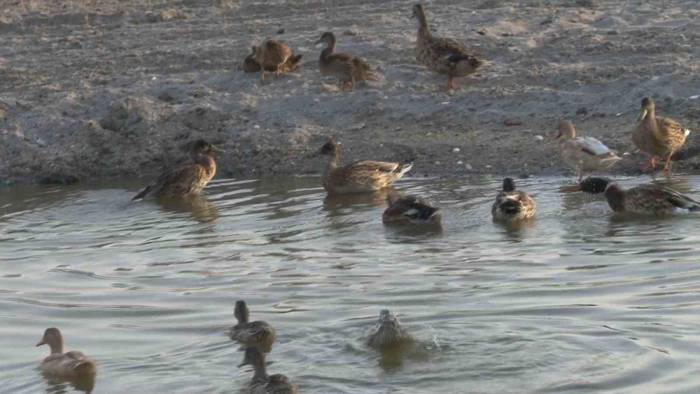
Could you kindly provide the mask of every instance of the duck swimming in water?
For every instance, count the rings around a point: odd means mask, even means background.
[[[245,392],[251,394],[296,394],[298,391],[298,387],[290,381],[286,375],[280,374],[267,375],[266,368],[265,357],[257,347],[248,347],[245,351],[245,359],[249,360],[255,371],[252,379]]]
[[[422,198],[410,195],[403,196],[396,192],[392,191],[387,194],[387,201],[388,205],[382,216],[384,224],[428,224],[439,225],[441,221],[441,213],[440,209],[433,206]]]
[[[340,144],[332,139],[322,146],[317,154],[328,156],[330,159],[322,177],[323,186],[329,194],[341,194],[374,192],[390,186],[413,168],[413,163],[406,163],[371,161],[357,161],[342,167]]]
[[[512,178],[504,178],[502,190],[497,195],[496,200],[492,206],[492,216],[494,220],[508,222],[530,219],[535,216],[536,210],[536,204],[533,198],[526,192],[516,190],[515,183]]]
[[[628,213],[644,215],[665,216],[677,213],[700,211],[700,202],[682,194],[668,187],[652,184],[641,185],[625,190],[607,178],[590,177],[585,179],[576,186],[563,188],[564,191],[582,191],[593,194],[603,193],[611,209],[617,213]]]
[[[373,348],[381,350],[399,346],[403,344],[409,343],[414,341],[413,337],[404,330],[395,314],[387,309],[382,309],[380,313],[376,326],[367,339],[367,345]]]
[[[236,341],[247,347],[255,346],[265,353],[270,351],[276,338],[276,331],[271,325],[264,321],[249,321],[249,310],[245,302],[240,300],[235,303],[234,314],[238,322],[235,326],[230,329],[229,336],[232,340]]]
[[[160,175],[155,182],[149,185],[131,199],[135,200],[151,196],[159,198],[180,197],[186,197],[200,193],[202,189],[206,186],[216,173],[216,163],[214,159],[215,152],[222,152],[222,151],[204,140],[200,139],[193,142],[191,146],[192,162],[183,165],[172,170],[167,171]]]
[[[41,362],[41,371],[48,375],[66,379],[75,379],[95,375],[96,371],[96,365],[94,361],[79,351],[71,351],[63,353],[63,338],[61,332],[56,328],[47,328],[42,338],[35,346],[49,345],[51,354]]]

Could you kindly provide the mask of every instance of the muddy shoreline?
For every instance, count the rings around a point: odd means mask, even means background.
[[[537,175],[570,174],[547,139],[562,116],[573,120],[581,134],[596,136],[621,153],[629,153],[612,173],[635,174],[644,157],[635,153],[630,138],[642,96],[655,98],[659,114],[676,119],[692,130],[686,146],[695,147],[700,126],[700,13],[694,0],[647,2],[609,1],[437,1],[426,5],[430,26],[440,35],[460,38],[489,62],[478,74],[458,81],[459,90],[450,95],[441,90],[446,79],[425,70],[414,61],[415,21],[410,19],[411,1],[352,0],[333,7],[322,1],[295,2],[291,7],[282,1],[154,2],[148,8],[136,1],[119,2],[106,0],[87,6],[69,0],[60,6],[28,1],[11,5],[0,14],[0,87],[0,179],[4,184],[40,182],[55,183],[129,177],[150,177],[183,158],[182,144],[200,136],[222,146],[228,152],[219,158],[219,177],[318,173],[324,162],[308,157],[331,135],[342,141],[345,159],[415,160],[414,176],[490,174]],[[338,35],[338,50],[361,55],[384,76],[352,92],[340,92],[334,81],[320,77],[314,41],[327,29]],[[252,44],[272,35],[288,42],[303,56],[299,71],[261,84],[257,75],[239,70]],[[700,158],[696,157],[674,164],[675,172],[698,172]]]

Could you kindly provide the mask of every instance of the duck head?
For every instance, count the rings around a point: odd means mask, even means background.
[[[422,5],[418,3],[412,7],[412,13],[411,18],[416,18],[420,20],[423,15],[424,15],[424,11]]]
[[[234,311],[234,315],[240,324],[241,323],[247,323],[249,320],[249,310],[244,300],[237,300],[235,306]]]
[[[400,343],[404,338],[402,328],[398,319],[389,309],[382,309],[380,312],[375,331],[370,339],[370,345],[379,348],[385,348],[394,346]]]
[[[340,151],[340,143],[336,141],[336,140],[332,138],[321,147],[317,153],[318,155],[329,156],[336,156]]]
[[[610,179],[602,177],[587,177],[582,181],[578,184],[573,186],[565,186],[559,189],[563,192],[579,192],[581,191],[592,194],[598,194],[606,192],[607,189],[614,186],[617,187]]]
[[[324,44],[329,47],[334,46],[336,41],[334,34],[331,32],[324,32],[321,36],[319,40],[315,43],[315,45]]]
[[[648,114],[654,114],[655,110],[655,105],[654,101],[650,98],[646,97],[642,99],[641,104],[641,108],[639,118],[638,116],[638,121],[640,121],[646,118]]]
[[[563,140],[572,139],[576,137],[576,132],[573,123],[569,120],[563,119],[559,121],[558,130],[557,134],[555,135],[554,140]]]
[[[209,156],[213,156],[217,153],[221,153],[225,151],[211,144],[203,139],[199,139],[194,141],[189,144],[190,151],[193,156],[204,155]]]
[[[516,188],[515,183],[513,179],[508,177],[509,178],[504,178],[502,186],[502,190],[505,192],[512,192],[516,190]]]
[[[52,354],[57,353],[62,353],[63,349],[63,340],[60,330],[54,327],[46,329],[42,338],[35,346],[49,345]]]

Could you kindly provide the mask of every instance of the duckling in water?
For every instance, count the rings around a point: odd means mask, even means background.
[[[380,315],[376,326],[368,338],[367,343],[368,346],[379,350],[383,350],[392,348],[414,342],[413,337],[406,332],[401,325],[398,319],[392,312],[387,309],[380,310]]]
[[[329,194],[341,194],[371,192],[377,191],[390,186],[412,168],[413,163],[404,164],[395,162],[365,161],[357,161],[342,167],[340,144],[332,139],[322,146],[317,154],[329,156],[330,160],[322,176],[323,185]]]
[[[665,158],[664,173],[668,176],[671,166],[671,161],[673,154],[681,148],[685,142],[690,130],[682,127],[680,123],[670,118],[656,117],[655,112],[655,102],[650,98],[647,97],[642,100],[640,115],[632,137],[634,143],[637,148],[651,156],[646,168],[654,170],[656,166],[656,160],[659,158]]]
[[[608,169],[622,159],[600,141],[593,137],[577,137],[575,128],[571,121],[562,119],[559,123],[558,134],[554,137],[558,142],[562,160],[568,165],[576,170],[579,182],[582,180],[584,172],[590,172],[600,170]]]
[[[611,209],[617,213],[629,213],[642,215],[667,216],[675,213],[679,213],[700,211],[700,202],[682,194],[668,187],[652,184],[641,185],[625,190],[607,178],[591,177],[585,179],[576,186],[563,188],[562,191],[582,191],[593,194],[603,193]]]
[[[81,351],[70,351],[63,354],[63,339],[60,331],[56,328],[47,328],[42,338],[35,346],[48,345],[52,353],[41,362],[41,369],[45,374],[59,378],[70,379],[88,377],[96,373],[96,365],[94,361],[86,356]]]
[[[343,53],[334,53],[336,41],[334,34],[330,32],[324,32],[316,44],[325,43],[327,47],[322,50],[319,60],[319,66],[321,74],[336,77],[339,81],[342,87],[348,86],[353,89],[357,81],[376,80],[376,76],[369,65],[365,61],[358,57]]]
[[[256,61],[255,56],[258,50],[258,46],[252,46],[252,53],[247,56],[244,60],[242,67],[243,71],[247,73],[260,72],[261,70],[260,64]],[[292,54],[282,66],[281,71],[285,73],[290,72],[296,70],[299,66],[302,55],[294,55]],[[277,72],[277,67],[268,66],[265,71],[270,72]]]
[[[425,200],[419,197],[410,195],[408,196],[403,196],[396,192],[392,191],[387,194],[387,201],[388,205],[382,216],[384,224],[426,224],[439,225],[442,217],[440,209],[433,206]]]
[[[245,349],[245,359],[249,360],[255,371],[252,379],[245,392],[251,394],[294,394],[298,392],[298,388],[295,384],[291,383],[289,379],[286,375],[281,374],[267,375],[266,370],[265,356],[255,347],[250,347]]]
[[[214,159],[215,152],[223,152],[209,143],[201,139],[196,141],[192,144],[191,151],[193,158],[193,162],[181,166],[173,170],[164,172],[155,182],[149,185],[132,198],[132,200],[153,196],[158,198],[179,197],[187,197],[193,195],[199,194],[214,176],[216,172],[216,163]]]
[[[275,330],[271,325],[264,321],[249,321],[249,310],[245,302],[240,300],[235,303],[234,314],[238,322],[235,326],[231,328],[229,335],[231,339],[247,347],[256,347],[265,353],[271,351],[272,346],[276,338],[276,334]],[[244,360],[244,365],[251,360]]]
[[[464,45],[456,40],[450,38],[434,37],[430,31],[422,4],[415,4],[413,7],[413,17],[417,18],[419,22],[418,36],[416,43],[416,57],[419,63],[423,64],[429,69],[440,74],[446,74],[448,77],[447,90],[451,90],[455,88],[454,83],[454,79],[460,77],[464,77],[475,72],[484,62],[479,59],[468,51]]]
[[[508,222],[529,219],[535,216],[536,210],[536,204],[533,198],[525,192],[521,191],[516,191],[515,183],[512,178],[505,178],[503,181],[503,188],[498,194],[495,202],[492,207],[492,215],[494,220]]]

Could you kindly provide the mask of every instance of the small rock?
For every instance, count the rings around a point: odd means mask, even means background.
[[[544,139],[545,138],[541,135],[535,135],[535,139],[537,139],[539,141],[543,141]]]
[[[616,30],[610,30],[605,34],[610,35],[617,35],[620,33]]]
[[[460,148],[456,147],[452,149],[453,154],[454,153],[456,153],[460,152]]]
[[[347,30],[343,32],[343,35],[348,36],[357,36],[358,34],[358,33],[352,30]]]
[[[467,170],[471,170],[474,168],[470,165],[472,164],[467,163],[465,166],[465,167]]]
[[[588,113],[588,109],[584,107],[580,107],[576,112],[576,115],[587,115]]]
[[[285,33],[285,29],[283,28],[281,28],[277,30],[276,34],[281,35]]]
[[[457,162],[458,165],[462,165],[463,163],[464,162],[460,160],[458,161]]]

